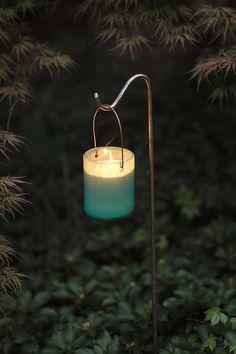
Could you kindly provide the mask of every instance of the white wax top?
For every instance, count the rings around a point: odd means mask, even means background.
[[[91,149],[85,152],[83,157],[84,165],[84,170],[87,174],[98,177],[110,178],[119,177],[125,176],[134,171],[135,166],[135,162],[134,155],[130,150],[123,148],[124,158],[124,166],[122,170],[120,165],[122,160],[121,157],[121,147],[108,146],[110,147],[99,147]]]

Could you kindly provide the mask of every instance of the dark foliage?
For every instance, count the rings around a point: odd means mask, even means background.
[[[77,32],[77,23],[66,22],[73,14],[62,11],[43,17],[36,17],[32,26],[39,37],[48,38],[54,33],[53,45],[70,54],[79,64],[79,70],[73,74],[55,78],[50,82],[44,77],[35,82],[35,95],[27,105],[17,105],[11,125],[18,135],[2,132],[3,138],[10,137],[9,146],[15,147],[20,135],[25,135],[29,141],[31,152],[17,152],[10,165],[14,175],[25,176],[32,182],[30,199],[33,205],[25,206],[26,215],[2,226],[3,233],[12,237],[24,261],[17,267],[28,276],[20,296],[9,302],[0,320],[0,352],[4,354],[100,354],[151,353],[151,305],[150,248],[146,217],[148,204],[146,128],[146,94],[142,85],[133,87],[119,109],[125,132],[125,145],[136,152],[136,212],[131,218],[108,223],[87,218],[83,212],[82,153],[92,145],[90,118],[95,108],[92,95],[95,89],[103,89],[102,96],[109,103],[125,80],[133,73],[143,71],[151,77],[153,93],[155,144],[155,162],[157,182],[156,208],[158,263],[158,323],[161,354],[236,353],[236,315],[235,187],[235,119],[233,106],[207,109],[205,105],[205,87],[197,94],[194,85],[185,79],[184,72],[192,70],[194,60],[200,55],[201,59],[191,74],[202,82],[213,77],[229,84],[224,78],[226,67],[224,54],[220,49],[225,37],[215,38],[221,45],[213,49],[210,43],[215,32],[209,27],[200,48],[195,46],[195,40],[185,42],[186,54],[179,47],[180,41],[166,44],[176,47],[171,55],[157,46],[152,53],[142,51],[132,62],[126,55],[118,59],[115,53],[96,48],[93,41],[95,32],[99,35],[96,25],[91,22],[87,25],[85,16]],[[107,116],[100,120],[99,141],[106,142],[114,135],[113,121]],[[14,254],[8,242],[0,238],[0,260],[6,267]],[[193,9],[186,0],[183,21],[189,22],[189,15],[195,27],[197,11],[206,9],[204,4]],[[127,15],[132,4],[135,14],[141,2],[126,1]],[[224,48],[232,60],[230,70],[233,75],[233,45]],[[217,59],[213,73],[206,64],[213,59],[212,50]],[[110,9],[95,7],[94,19]],[[48,1],[49,8],[60,8],[61,1]],[[173,10],[166,8],[162,15],[172,20]],[[2,166],[2,174],[8,175],[9,165],[7,161]],[[211,7],[200,16],[203,22],[211,12]],[[7,184],[14,194],[20,187]],[[22,13],[25,22],[30,22],[31,17]],[[156,38],[164,44],[165,38],[160,39],[160,29]],[[216,27],[222,18],[222,12],[220,19],[216,16]],[[193,26],[194,32],[183,32],[193,36],[196,30]],[[203,55],[202,47],[210,49]],[[124,1],[117,1],[118,6],[123,6]],[[24,1],[29,6],[36,2]],[[158,110],[158,137],[156,126]],[[178,8],[175,16],[181,16]],[[229,30],[225,44],[231,35]],[[11,184],[19,181],[10,179]],[[111,9],[115,3],[110,1]]]

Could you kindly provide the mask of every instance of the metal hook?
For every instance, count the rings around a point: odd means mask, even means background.
[[[142,79],[146,82],[148,89],[148,98],[152,97],[151,96],[150,84],[150,80],[148,76],[144,74],[137,74],[133,76],[128,80],[127,81],[121,90],[117,97],[113,102],[112,104],[102,104],[98,93],[95,93],[94,96],[97,106],[98,107],[104,111],[109,111],[115,108],[123,96],[125,92],[132,82],[136,80],[141,78]]]
[[[150,80],[148,76],[144,74],[138,74],[133,76],[127,81],[123,87],[115,100],[110,105],[106,104],[102,104],[98,93],[93,94],[98,108],[104,111],[110,111],[116,108],[117,105],[123,96],[125,92],[131,83],[137,79],[141,79],[145,81],[147,89],[148,103],[148,133],[149,155],[150,186],[150,234],[151,238],[152,260],[152,309],[153,335],[153,354],[159,354],[157,331],[157,293],[156,260],[156,253],[155,220],[155,197],[154,174],[154,162],[153,139],[153,132],[152,109],[152,93]]]
[[[124,167],[124,145],[123,132],[120,120],[118,115],[114,108],[110,108],[109,111],[113,111],[113,113],[114,113],[119,126],[120,133],[121,145],[121,160],[120,167],[122,171]],[[98,107],[94,114],[93,119],[93,135],[94,145],[95,149],[97,147],[96,130],[96,119],[97,113],[101,110],[103,110],[99,107]]]

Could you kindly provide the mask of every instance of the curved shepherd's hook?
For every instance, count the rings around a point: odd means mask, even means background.
[[[154,164],[153,141],[153,132],[152,109],[152,94],[150,80],[148,76],[144,74],[138,74],[131,77],[125,84],[121,90],[117,97],[112,104],[102,104],[98,93],[95,93],[94,95],[98,108],[104,111],[110,111],[116,108],[116,107],[126,91],[132,82],[138,79],[141,79],[145,81],[147,87],[148,101],[148,135],[149,157],[150,183],[150,234],[151,238],[152,260],[152,308],[153,330],[153,354],[158,354],[159,353],[157,337],[157,293],[156,260],[156,248],[155,225],[155,199],[154,176]]]

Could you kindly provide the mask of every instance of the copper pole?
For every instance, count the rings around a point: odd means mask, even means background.
[[[117,105],[123,96],[125,92],[131,83],[137,79],[141,79],[145,81],[147,87],[148,101],[148,135],[149,157],[150,185],[150,237],[151,241],[152,261],[152,310],[153,344],[153,354],[159,354],[158,342],[157,337],[157,289],[156,258],[156,248],[155,225],[155,197],[154,174],[154,163],[153,140],[153,131],[152,108],[152,93],[150,81],[149,77],[144,74],[138,74],[131,77],[125,84],[121,90],[117,97],[112,104],[102,104],[99,97],[98,93],[94,94],[97,106],[104,111],[109,111],[115,109]]]

